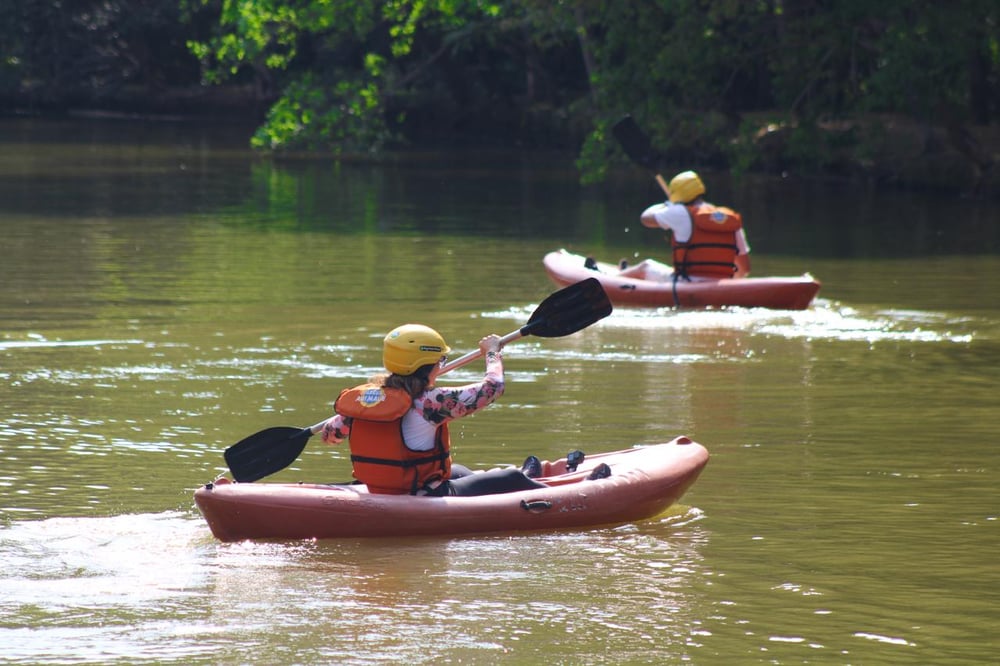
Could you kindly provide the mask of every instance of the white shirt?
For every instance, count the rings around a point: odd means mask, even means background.
[[[684,243],[690,240],[692,233],[692,220],[686,205],[667,202],[652,205],[643,212],[641,216],[652,216],[661,228],[671,231],[676,241],[680,243]],[[746,237],[744,229],[740,228],[736,236],[736,243],[739,253],[743,255],[749,254],[750,249]]]

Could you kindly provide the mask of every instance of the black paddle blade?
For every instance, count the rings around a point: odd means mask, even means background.
[[[281,470],[290,465],[303,451],[312,433],[311,428],[279,427],[272,427],[256,433],[227,448],[224,453],[225,460],[235,480],[239,482],[252,482]]]
[[[650,140],[630,115],[626,115],[613,126],[612,132],[626,154],[632,161],[651,171],[655,171],[659,169],[662,158],[660,154],[654,150]]]
[[[577,332],[611,314],[612,305],[600,282],[595,278],[588,278],[553,293],[543,300],[532,314],[527,324],[520,329],[521,335],[532,335],[542,337],[561,337]]]

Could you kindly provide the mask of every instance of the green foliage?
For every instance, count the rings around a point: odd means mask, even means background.
[[[353,0],[349,2],[335,2],[328,0],[223,0],[219,9],[218,29],[216,35],[205,41],[189,40],[189,47],[203,62],[206,77],[215,83],[238,73],[242,68],[249,67],[258,71],[289,69],[299,55],[303,41],[312,36],[321,36],[330,41],[348,41],[370,30],[376,21],[376,3],[372,1]],[[201,0],[204,5],[211,0]]]
[[[398,135],[390,126],[406,120],[407,99],[414,101],[413,86],[424,79],[426,72],[444,52],[461,48],[455,37],[477,33],[468,27],[497,18],[502,5],[474,0],[398,0],[383,2],[372,0],[222,0],[218,34],[206,41],[191,41],[190,48],[203,62],[207,81],[211,83],[250,74],[260,90],[277,97],[264,124],[254,136],[253,146],[266,149],[376,150]]]
[[[159,90],[200,80],[205,88],[236,82],[270,108],[252,143],[262,150],[372,151],[414,137],[452,136],[461,132],[502,141],[568,143],[579,150],[578,165],[587,181],[603,179],[610,163],[624,159],[607,130],[623,113],[632,113],[671,163],[749,168],[825,167],[866,151],[861,134],[829,129],[856,123],[862,114],[896,114],[930,124],[996,123],[1000,115],[1000,9],[995,0],[794,0],[224,0],[87,0],[58,4],[40,0],[1,0],[0,103],[57,106],[113,100],[138,87],[152,98]],[[770,122],[780,123],[780,132],[760,132]]]
[[[198,81],[198,62],[186,51],[181,24],[183,13],[175,0],[80,0],[72,2],[52,2],[48,0],[0,0],[0,43],[3,47],[0,63],[0,103],[25,108],[44,108],[65,106],[69,104],[112,105],[117,100],[131,97],[138,103],[156,95],[166,84],[183,85]]]
[[[612,158],[609,148],[612,144],[610,140],[610,125],[604,121],[598,121],[597,127],[586,137],[575,165],[582,175],[582,184],[592,184],[601,182],[606,178],[609,163]]]
[[[317,85],[314,73],[304,73],[299,79],[290,83],[281,98],[271,107],[266,121],[255,133],[251,141],[253,147],[271,150],[331,150],[335,153],[377,151],[390,136],[380,112],[380,101],[377,88],[373,81],[341,79],[331,86]]]
[[[1000,59],[998,46],[1000,5],[987,0],[960,0],[944,3],[928,0],[888,0],[879,4],[863,0],[738,1],[667,0],[607,6],[606,22],[589,29],[602,31],[604,39],[595,56],[603,72],[599,79],[602,114],[613,115],[631,110],[671,161],[750,168],[763,162],[817,169],[839,163],[847,153],[864,151],[857,133],[829,130],[834,121],[873,112],[900,114],[929,123],[952,123],[975,117],[979,122],[1000,120]],[[779,134],[762,134],[748,118],[770,109],[787,122]]]
[[[866,95],[863,103],[866,108],[889,111],[899,110],[901,101],[916,117],[931,119],[939,108],[963,106],[967,101],[971,73],[969,65],[982,35],[982,17],[987,15],[985,4],[974,2],[959,3],[966,6],[964,11],[953,3],[933,3],[901,4],[895,7],[894,15],[877,37],[878,67],[873,67],[865,85]],[[996,42],[997,26],[993,23],[992,38]],[[994,19],[998,18],[997,6],[993,4]]]

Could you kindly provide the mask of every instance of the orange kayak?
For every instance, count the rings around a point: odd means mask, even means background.
[[[622,524],[647,519],[660,514],[680,499],[706,466],[709,455],[704,447],[683,436],[666,443],[591,455],[574,471],[568,471],[566,460],[543,461],[543,481],[549,488],[474,497],[415,497],[407,495],[369,494],[363,484],[330,485],[303,483],[235,483],[223,477],[198,489],[193,497],[215,537],[226,542],[250,539],[297,539],[480,534],[581,528]],[[599,464],[605,463],[612,469],[609,477],[591,480],[585,477]]]
[[[543,260],[546,272],[557,285],[567,285],[589,277],[597,278],[613,304],[652,307],[671,307],[675,306],[691,308],[732,306],[795,310],[806,309],[819,291],[821,284],[809,274],[795,277],[750,277],[695,280],[649,279],[619,276],[619,266],[596,261],[593,268],[586,267],[586,257],[562,249],[547,254]],[[666,272],[670,270],[668,266],[660,264]]]

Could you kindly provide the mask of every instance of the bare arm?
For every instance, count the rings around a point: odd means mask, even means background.
[[[666,204],[655,204],[647,208],[640,216],[640,221],[643,226],[650,228],[661,228],[661,226],[657,220],[656,216],[656,212],[664,208]]]
[[[734,277],[740,278],[749,276],[750,272],[750,259],[748,254],[738,254],[735,258],[734,262],[737,269],[734,275]]]
[[[744,229],[740,228],[737,233],[736,242],[738,253],[734,262],[737,268],[734,277],[745,277],[749,276],[751,268],[751,263],[749,255],[750,250]]]

